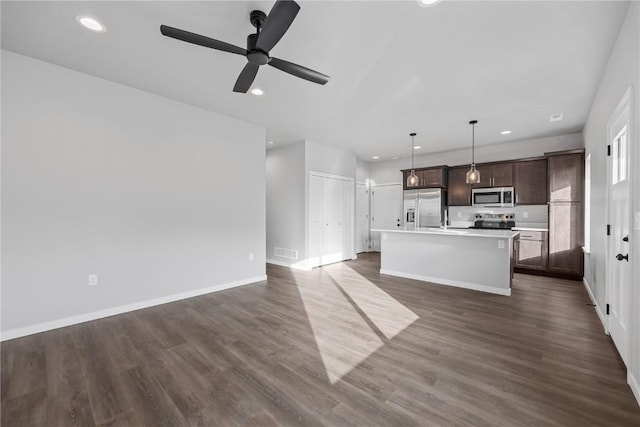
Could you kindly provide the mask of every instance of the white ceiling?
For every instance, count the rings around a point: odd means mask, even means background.
[[[382,159],[408,155],[409,132],[417,131],[416,144],[422,146],[421,154],[462,148],[470,145],[470,119],[478,119],[475,142],[480,145],[580,132],[629,3],[610,1],[445,1],[427,9],[412,1],[301,1],[299,16],[270,55],[315,69],[332,77],[326,86],[315,85],[270,67],[261,67],[254,85],[267,92],[262,97],[232,92],[233,85],[246,60],[242,57],[185,43],[160,35],[159,24],[166,24],[245,47],[247,35],[254,30],[247,17],[252,9],[270,11],[273,1],[113,2],[2,2],[2,48],[136,88],[266,126],[268,138],[277,145],[305,138],[352,151],[367,160],[378,154]],[[76,15],[91,15],[107,26],[107,33],[93,33],[76,24]],[[564,112],[564,121],[549,123],[549,115]],[[506,128],[514,132],[505,137],[498,133]]]

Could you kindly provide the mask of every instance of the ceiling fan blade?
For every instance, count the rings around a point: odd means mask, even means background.
[[[255,64],[248,62],[243,69],[238,78],[234,87],[233,91],[235,92],[246,93],[251,86],[256,76],[259,66]]]
[[[163,35],[179,40],[190,43],[218,50],[245,56],[248,54],[247,50],[243,48],[224,42],[176,28],[164,25],[160,25],[160,30]]]
[[[289,28],[301,7],[295,1],[289,0],[278,0],[271,10],[261,30],[256,44],[256,48],[268,53],[278,42]]]
[[[300,78],[323,85],[329,81],[330,77],[321,73],[299,65],[276,58],[271,58],[269,65]]]

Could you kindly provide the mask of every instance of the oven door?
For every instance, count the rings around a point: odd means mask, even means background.
[[[496,188],[494,189],[490,188],[485,189],[472,189],[472,206],[489,207],[501,207],[503,203],[503,193],[502,189]]]

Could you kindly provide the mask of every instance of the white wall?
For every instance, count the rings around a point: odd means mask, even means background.
[[[370,176],[370,163],[369,163],[358,158],[356,161],[356,182],[361,183],[368,183]]]
[[[259,280],[265,277],[265,217],[264,128],[2,50],[2,330],[4,339],[33,331],[44,325],[53,327],[71,318],[77,319],[150,300],[165,299],[222,286]],[[98,273],[99,286],[88,287],[88,274]],[[254,261],[249,261],[249,252],[254,254]]]
[[[267,257],[269,261],[281,265],[304,269],[308,268],[307,262],[308,254],[309,200],[309,175],[311,171],[354,178],[353,190],[355,195],[356,154],[307,140],[299,142],[268,150],[266,155],[267,207]],[[297,259],[274,256],[273,247],[298,250]],[[355,202],[352,211],[352,218],[355,218]],[[354,241],[350,247],[355,247]]]
[[[298,260],[306,259],[306,245],[305,234],[306,230],[305,211],[305,193],[306,189],[305,168],[305,141],[295,143],[268,150],[266,156],[266,189],[267,193],[266,202],[266,213],[267,219],[266,234],[267,258],[276,261],[287,264],[295,263],[295,260],[274,255],[274,247],[296,250],[298,251]]]
[[[633,212],[640,212],[640,123],[638,117],[638,107],[640,103],[640,40],[640,6],[638,2],[631,2],[626,18],[610,57],[588,117],[584,130],[586,153],[591,155],[591,249],[591,255],[586,257],[585,276],[599,306],[603,307],[606,302],[605,282],[606,208],[606,131],[607,123],[625,92],[631,86],[633,87],[634,119],[633,163],[631,168],[632,182]],[[631,347],[632,351],[631,372],[636,382],[640,384],[640,230],[635,229],[631,238],[633,270],[633,310],[634,315]]]
[[[307,140],[306,143],[306,164],[307,176],[309,171],[314,171],[328,174],[337,175],[354,178],[356,177],[356,158],[355,154],[344,150]]]
[[[575,133],[566,135],[508,143],[495,144],[476,147],[475,154],[476,163],[499,161],[541,156],[546,152],[566,150],[584,147],[582,133]],[[397,183],[402,182],[402,175],[400,170],[411,168],[411,159],[409,157],[381,162],[371,162],[370,167],[371,178],[376,184]],[[471,163],[471,148],[467,149],[415,156],[415,167],[421,167],[442,165],[457,166]]]

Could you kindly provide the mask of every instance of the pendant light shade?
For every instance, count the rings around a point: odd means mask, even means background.
[[[470,170],[466,173],[466,184],[480,184],[480,172],[476,169],[475,162],[475,125],[477,122],[477,120],[473,120],[468,123],[472,125],[472,162]]]
[[[415,148],[414,143],[414,138],[416,135],[416,133],[412,133],[410,134],[411,138],[411,142],[412,148],[411,146],[412,160],[412,168],[410,174],[407,178],[406,186],[409,187],[417,187],[419,184],[419,179],[415,172],[414,157],[414,152]]]

